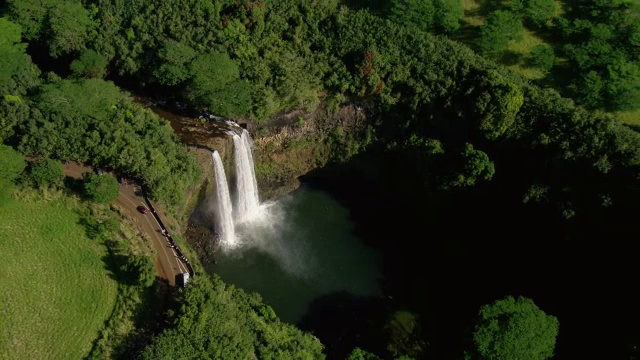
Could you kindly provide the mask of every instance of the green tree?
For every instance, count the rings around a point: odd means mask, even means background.
[[[56,58],[60,56],[85,49],[85,44],[89,41],[94,25],[89,13],[79,1],[63,1],[59,2],[54,2],[49,9],[48,14],[47,44],[49,47],[49,52],[52,57]]]
[[[382,360],[381,358],[376,355],[356,347],[349,355],[346,359],[347,360]]]
[[[605,81],[602,78],[596,71],[590,71],[585,74],[583,78],[578,85],[573,87],[574,91],[578,98],[580,104],[588,108],[595,108],[603,106],[604,102]]]
[[[9,7],[9,13],[12,19],[20,24],[24,32],[25,39],[30,40],[35,40],[40,36],[44,23],[50,1],[46,0],[7,0]]]
[[[418,357],[425,351],[427,346],[422,337],[420,325],[418,321],[417,315],[407,311],[398,311],[392,314],[385,327],[389,337],[389,341],[387,345],[387,350],[394,356],[399,356],[406,355]]]
[[[481,34],[479,46],[483,53],[488,54],[496,54],[505,50],[511,41],[519,41],[523,39],[524,32],[522,22],[516,15],[508,11],[498,10],[491,13],[487,18],[487,22],[481,26]]]
[[[36,187],[55,186],[60,184],[64,177],[63,168],[62,163],[56,160],[44,158],[37,160],[30,165],[29,178]]]
[[[23,155],[9,146],[0,144],[0,206],[5,204],[9,199],[13,190],[14,180],[20,176],[26,167],[26,163]]]
[[[160,49],[158,56],[162,60],[162,65],[153,72],[155,78],[160,84],[172,86],[179,84],[188,79],[191,75],[189,66],[192,60],[196,57],[197,53],[190,47],[183,43],[172,40],[169,40],[162,49]]]
[[[524,297],[515,298],[508,296],[506,298],[484,306],[479,310],[479,322],[473,334],[473,340],[477,353],[484,359],[491,360],[520,359],[543,360],[553,357],[559,326],[558,320],[553,316],[546,314],[536,306],[532,300]]]
[[[14,23],[3,17],[0,17],[0,55],[0,90],[0,97],[17,96],[16,101],[19,101],[21,96],[26,94],[27,90],[35,86],[39,83],[39,77],[40,73],[36,66],[32,63],[30,56],[26,54],[26,50],[27,44],[21,43],[22,32],[20,25]],[[0,133],[0,139],[2,138]]]
[[[466,187],[475,185],[478,181],[482,180],[487,181],[491,180],[495,172],[494,164],[486,153],[480,150],[475,149],[472,144],[466,143],[462,152],[459,160],[456,160],[459,168],[454,176],[452,176],[450,180],[445,181],[444,188],[455,187]]]
[[[88,49],[82,53],[79,59],[74,60],[71,64],[70,67],[72,74],[77,78],[103,78],[106,74],[106,68],[108,61],[106,57],[91,49]]]
[[[78,0],[9,0],[9,13],[14,20],[23,27],[25,38],[29,40],[38,39],[46,43],[49,49],[49,54],[54,58],[84,49],[87,42],[92,36],[95,25],[88,10]]]
[[[612,60],[611,64],[607,66],[607,70],[608,80],[605,88],[606,94],[607,108],[610,110],[632,110],[640,108],[640,64],[637,62],[627,61],[621,57]]]
[[[21,27],[5,18],[1,16],[0,21],[0,51],[3,55],[0,59],[0,79],[4,80],[9,77],[22,65],[10,60],[8,57],[13,54],[21,55],[25,53],[27,44],[20,43],[22,34]]]
[[[26,163],[24,159],[24,155],[18,152],[9,146],[0,144],[0,178],[9,182],[12,182],[20,176],[26,167]]]
[[[230,59],[228,55],[215,52],[197,56],[190,65],[191,79],[187,87],[187,97],[196,104],[206,107],[211,111],[226,116],[237,115],[245,113],[249,106],[248,102],[250,98],[250,89],[248,85],[239,80],[239,69],[236,63]]]
[[[529,65],[535,68],[537,68],[547,73],[553,66],[555,61],[555,57],[554,53],[553,48],[547,45],[542,45],[542,44],[534,47],[530,52]]]
[[[434,22],[438,31],[444,33],[452,33],[456,31],[460,28],[460,20],[464,17],[464,12],[461,0],[434,0],[435,12]]]
[[[400,25],[419,29],[426,32],[431,30],[433,26],[435,10],[434,5],[432,0],[392,0],[390,6],[388,18]]]
[[[556,15],[557,10],[557,5],[556,1],[552,0],[525,0],[524,3],[524,9],[523,7],[525,17],[536,25],[539,26],[543,26]]]
[[[83,184],[86,195],[90,197],[93,200],[100,203],[108,203],[116,199],[119,193],[119,186],[117,180],[113,177],[109,175],[98,175],[91,172],[83,173]]]
[[[127,258],[127,262],[121,266],[121,270],[134,285],[138,285],[144,287],[150,287],[155,282],[155,266],[153,261],[150,257],[146,256],[131,255]]]
[[[515,118],[524,102],[524,95],[521,88],[494,70],[489,70],[485,72],[481,72],[477,78],[477,86],[473,93],[473,117],[477,119],[478,123],[478,129],[489,139],[495,140],[501,136],[511,127],[515,120]]]
[[[99,120],[103,120],[113,113],[122,95],[120,89],[111,82],[98,79],[82,79],[80,80],[64,80],[51,84],[43,85],[36,96],[37,106],[44,113],[58,114],[64,116],[73,118],[80,117],[91,117]]]

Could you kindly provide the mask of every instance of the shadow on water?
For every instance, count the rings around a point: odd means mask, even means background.
[[[640,312],[634,302],[640,301],[629,282],[634,280],[635,245],[625,239],[634,233],[632,216],[622,204],[615,210],[597,210],[583,215],[583,220],[562,221],[556,215],[558,210],[537,206],[523,206],[522,195],[525,190],[519,170],[514,175],[498,170],[492,182],[467,190],[444,192],[426,190],[413,169],[387,153],[355,157],[347,164],[329,166],[302,177],[304,182],[329,192],[350,211],[355,234],[383,253],[383,293],[420,315],[434,358],[456,358],[461,356],[465,339],[480,307],[508,295],[531,297],[545,313],[556,315],[561,323],[556,349],[559,358],[573,358],[579,355],[592,356],[597,353],[612,359],[626,350],[626,344],[637,341],[639,333],[633,325],[640,317]],[[598,344],[594,347],[584,347],[585,343]]]

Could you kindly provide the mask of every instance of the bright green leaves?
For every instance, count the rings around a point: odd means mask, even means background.
[[[524,14],[526,19],[538,26],[544,26],[550,20],[555,16],[558,10],[558,4],[553,0],[525,0],[524,7]]]
[[[9,200],[14,187],[13,183],[22,173],[26,167],[26,163],[23,155],[9,146],[0,144],[0,207]]]
[[[449,181],[445,183],[445,188],[450,187],[462,187],[473,186],[480,181],[487,181],[491,180],[495,172],[494,164],[485,152],[475,149],[472,144],[466,143],[461,154],[459,170]]]
[[[98,53],[91,49],[84,51],[80,58],[73,61],[70,66],[71,71],[76,78],[103,78],[106,73],[106,68],[108,61],[106,57]]]
[[[52,84],[43,85],[37,97],[37,105],[40,110],[46,113],[54,113],[69,117],[91,117],[101,120],[109,116],[113,111],[113,106],[117,104],[121,96],[121,90],[112,83],[98,79],[88,79],[86,80],[65,80]]]
[[[192,76],[190,66],[191,61],[196,57],[197,53],[192,48],[185,44],[170,39],[160,51],[159,50],[158,56],[163,63],[159,68],[155,70],[153,74],[155,78],[160,84],[172,86],[177,85],[187,80]]]
[[[537,45],[531,50],[530,54],[530,58],[528,62],[529,66],[540,69],[544,72],[548,72],[553,66],[555,61],[555,57],[554,53],[553,48],[547,45]]]
[[[78,1],[34,0],[9,0],[9,13],[14,20],[23,27],[25,39],[32,40],[38,39],[45,40],[49,49],[49,54],[54,58],[85,49],[85,45],[89,41],[95,26],[89,11]]]
[[[511,41],[518,41],[522,40],[524,32],[522,22],[519,18],[512,13],[507,11],[497,10],[489,15],[485,24],[481,28],[480,49],[486,54],[497,54],[505,50]]]
[[[114,200],[118,197],[119,191],[118,183],[114,177],[110,175],[101,175],[91,172],[83,173],[83,184],[85,193],[93,200],[100,203],[108,203]]]
[[[505,78],[497,72],[493,70],[483,71],[476,79],[477,87],[472,93],[474,100],[473,116],[477,118],[478,128],[488,139],[494,140],[501,136],[514,122],[516,116],[524,102],[524,96],[522,90],[516,85]]]
[[[387,16],[390,20],[400,25],[406,26],[411,29],[417,29],[423,31],[428,31],[437,30],[438,32],[449,33],[456,31],[460,26],[460,20],[463,15],[463,10],[461,1],[457,0],[392,0]]]
[[[43,158],[33,162],[30,167],[29,172],[29,178],[36,187],[56,186],[60,184],[64,178],[62,162],[47,158]]]
[[[517,359],[542,360],[552,357],[554,353],[555,344],[559,328],[559,321],[553,316],[547,315],[535,305],[531,299],[520,297],[516,299],[510,296],[503,299],[482,307],[479,312],[479,324],[474,331],[473,338],[477,353],[484,359],[491,360]]]
[[[207,108],[213,112],[225,116],[230,116],[248,113],[250,105],[250,98],[251,89],[247,82],[239,79],[239,69],[235,62],[225,54],[212,52],[207,54],[197,56],[190,65],[191,78],[187,85],[187,89],[186,94],[188,99],[194,103]]]
[[[24,159],[24,155],[16,151],[9,146],[0,144],[0,180],[3,180],[11,182],[18,178],[22,173],[26,166],[26,163]]]
[[[423,31],[429,31],[432,27],[434,19],[435,9],[432,0],[393,0],[391,3],[391,7],[389,13],[389,18],[396,23],[410,27],[413,27]]]

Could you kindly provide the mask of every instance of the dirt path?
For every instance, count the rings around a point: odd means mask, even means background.
[[[177,274],[187,272],[188,270],[178,257],[174,249],[170,247],[166,238],[162,235],[160,226],[157,221],[151,213],[143,214],[138,211],[136,207],[142,205],[146,207],[144,197],[135,194],[138,189],[133,185],[129,185],[119,184],[119,195],[115,202],[125,210],[132,222],[142,231],[148,235],[152,242],[157,254],[155,261],[156,270],[158,274],[162,279],[166,279],[171,286],[175,286],[175,278]],[[93,168],[74,162],[70,162],[64,165],[64,171],[65,175],[77,179],[82,178],[82,174],[86,172],[92,172]],[[114,176],[111,174],[106,174],[103,176]]]

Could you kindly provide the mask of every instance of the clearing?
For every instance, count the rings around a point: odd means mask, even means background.
[[[60,195],[53,200],[22,200],[12,199],[0,209],[0,285],[3,290],[0,294],[0,359],[79,359],[87,355],[104,324],[113,310],[117,292],[117,283],[110,276],[103,259],[106,255],[106,249],[101,243],[87,238],[84,227],[80,224],[79,205],[77,200]]]

